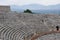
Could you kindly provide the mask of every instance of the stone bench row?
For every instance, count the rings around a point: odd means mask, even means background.
[[[16,30],[10,27],[0,27],[0,39],[7,40],[24,40],[22,38],[24,34],[25,33],[18,31],[20,30]]]

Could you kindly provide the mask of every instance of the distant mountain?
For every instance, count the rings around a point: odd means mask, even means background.
[[[17,11],[20,12],[18,11],[22,12],[23,10],[20,6],[16,5],[11,5],[10,7],[12,11]]]
[[[49,9],[58,10],[60,10],[60,4],[55,4],[57,5],[50,5],[45,8]]]
[[[41,12],[47,11],[52,12],[56,11],[60,13],[59,10],[60,12],[60,4],[53,5],[43,6],[45,5],[35,4],[31,4],[27,5],[20,6],[16,5],[11,5],[11,10],[16,11],[22,11],[22,12],[27,9],[29,9],[33,11],[36,12],[36,9],[37,10]],[[35,11],[34,11],[34,10],[35,10]]]
[[[45,6],[37,4],[31,4],[29,5],[25,5],[21,6],[17,5],[11,5],[11,10],[15,11],[16,9],[16,11],[19,10],[23,10],[27,9],[34,10],[39,10],[44,8]]]
[[[23,9],[25,9],[36,10],[44,9],[46,6],[41,5],[37,4],[31,4],[29,5],[25,5],[20,7]]]

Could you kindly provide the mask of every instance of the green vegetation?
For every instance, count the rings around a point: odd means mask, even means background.
[[[32,11],[28,9],[24,10],[24,13],[32,13]]]

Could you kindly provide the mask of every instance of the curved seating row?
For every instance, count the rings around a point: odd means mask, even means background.
[[[23,40],[24,32],[20,31],[21,30],[16,30],[10,27],[0,27],[0,39],[5,40]]]

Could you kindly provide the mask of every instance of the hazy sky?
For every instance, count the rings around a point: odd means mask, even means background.
[[[32,4],[36,4],[47,5],[51,5],[60,4],[60,0],[0,0],[0,5],[14,5],[12,4],[17,5],[23,5]]]

